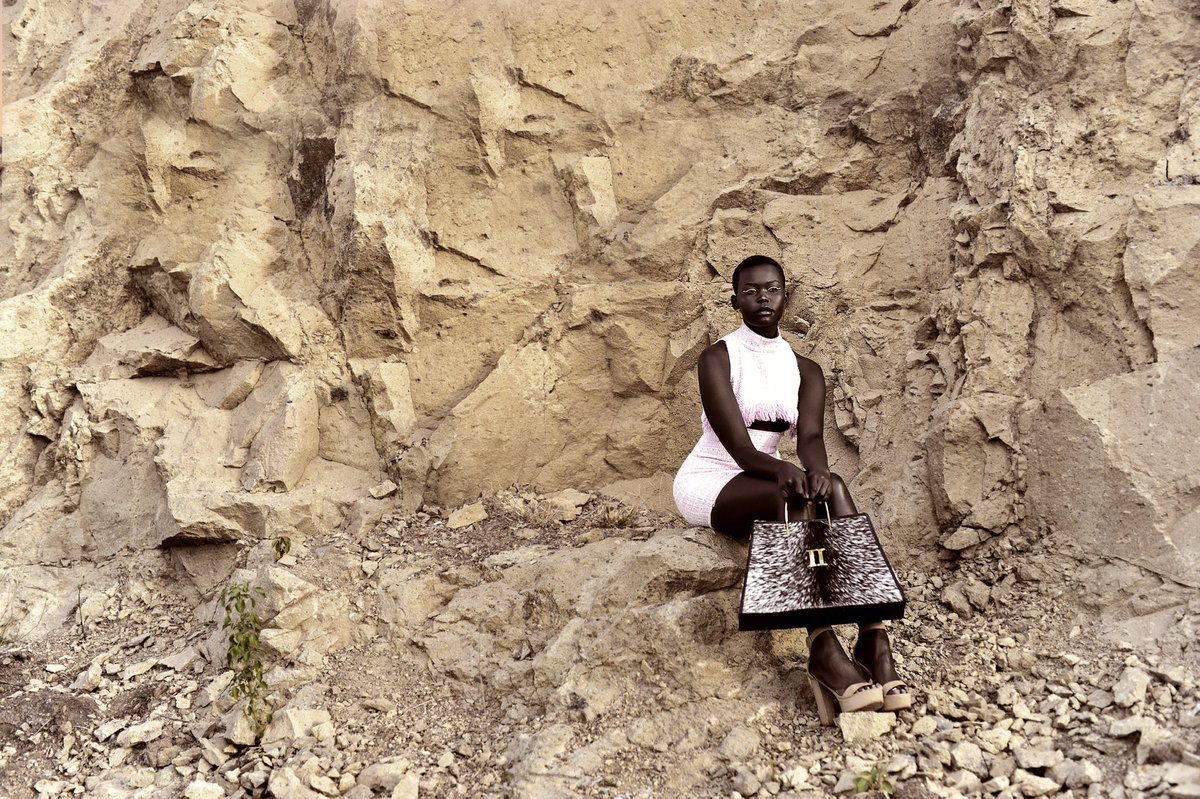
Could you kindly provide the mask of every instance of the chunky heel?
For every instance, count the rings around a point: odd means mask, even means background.
[[[809,674],[808,681],[814,696],[821,726],[830,726],[834,724],[836,712],[835,697],[832,691],[821,684]]]
[[[884,703],[882,687],[869,682],[852,683],[841,695],[835,692],[808,672],[808,679],[815,697],[820,721],[823,726],[832,725],[838,712],[872,711],[881,709]]]

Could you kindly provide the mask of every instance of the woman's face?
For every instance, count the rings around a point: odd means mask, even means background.
[[[759,264],[745,269],[739,274],[731,304],[740,314],[746,325],[751,328],[772,331],[776,330],[781,319],[785,300],[785,289],[784,276],[780,269],[770,264]]]

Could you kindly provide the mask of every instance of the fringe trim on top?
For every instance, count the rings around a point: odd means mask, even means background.
[[[798,419],[798,412],[796,407],[785,406],[777,403],[756,403],[752,405],[740,408],[744,423],[748,428],[754,421],[786,421],[794,430]]]
[[[786,421],[789,426],[789,434],[792,440],[796,440],[798,415],[797,408],[774,403],[757,403],[751,406],[739,408],[745,425],[748,429],[756,421]],[[707,431],[714,431],[706,415],[702,415],[702,428]]]

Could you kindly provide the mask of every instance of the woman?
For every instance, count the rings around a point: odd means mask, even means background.
[[[743,319],[742,327],[707,348],[699,359],[699,381],[703,409],[701,438],[680,469],[674,482],[675,503],[687,521],[741,539],[748,536],[755,520],[782,521],[784,502],[798,509],[812,500],[827,500],[832,516],[854,515],[857,510],[843,480],[829,471],[823,436],[825,381],[819,365],[794,353],[778,331],[786,299],[784,270],[774,259],[759,255],[746,258],[734,269],[731,304]],[[883,623],[861,625],[852,662],[829,627],[809,628],[809,675],[823,724],[832,723],[835,699],[842,711],[910,708],[911,696],[896,673]],[[800,467],[781,458],[776,447],[787,430],[794,430]]]

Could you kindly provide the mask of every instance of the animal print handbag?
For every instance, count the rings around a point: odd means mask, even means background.
[[[758,630],[868,622],[903,617],[906,601],[897,578],[881,546],[869,517],[865,513],[831,519],[825,502],[825,518],[788,521],[785,502],[785,522],[756,521],[753,526],[739,617],[740,630]]]

